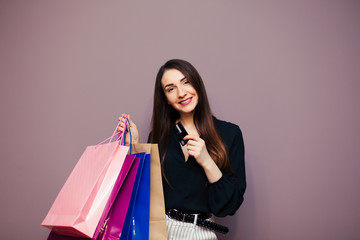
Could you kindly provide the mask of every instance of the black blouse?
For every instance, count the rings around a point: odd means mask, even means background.
[[[164,166],[164,170],[168,183],[163,176],[163,183],[165,202],[165,207],[185,210],[197,212],[213,213],[216,217],[223,217],[234,214],[243,202],[243,197],[246,187],[244,155],[244,144],[241,130],[237,125],[214,118],[215,125],[228,151],[231,168],[231,172],[228,174],[223,173],[222,177],[218,181],[213,183],[209,183],[203,169],[191,155],[185,163],[185,158],[175,132],[175,124],[172,131],[169,146],[165,157]]]

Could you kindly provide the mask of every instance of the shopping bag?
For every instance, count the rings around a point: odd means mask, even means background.
[[[125,178],[120,176],[126,176],[127,172],[122,167],[127,158],[129,163],[135,159],[135,156],[127,156],[129,147],[120,145],[122,139],[124,139],[123,134],[118,134],[117,141],[111,142],[112,138],[116,135],[115,130],[108,143],[94,146],[88,146],[84,152],[59,193],[48,213],[41,225],[50,229],[58,234],[68,236],[88,238],[96,238],[100,228],[103,224],[103,221],[108,214],[112,202],[115,198],[116,194],[119,189],[113,189],[121,186]]]
[[[151,165],[150,154],[146,154],[143,169],[139,188],[136,200],[132,219],[131,220],[131,226],[129,232],[132,236],[128,239],[136,240],[149,239],[149,226],[150,204],[150,177]]]
[[[84,238],[76,237],[66,236],[60,235],[53,231],[51,231],[47,239],[48,240],[88,240],[88,238]]]
[[[141,153],[137,153],[136,156],[140,157],[142,164],[142,168],[143,169],[139,168],[136,178],[130,202],[125,221],[123,230],[120,237],[120,240],[133,240],[140,239],[144,240],[148,239],[149,235],[149,222],[150,200],[150,154]]]
[[[97,240],[108,239],[119,239],[125,219],[131,196],[134,184],[140,161],[140,157],[135,157],[135,155],[128,155],[123,165],[122,170],[119,175],[117,182],[123,182],[122,186],[116,195],[113,202],[109,201],[107,205],[111,205],[111,210],[107,212],[109,212],[105,221],[101,221],[105,224],[99,228],[99,233],[96,237]],[[59,235],[52,231],[49,236],[47,240],[73,240],[77,239],[80,240],[85,238],[74,237],[64,236]],[[133,164],[132,164],[126,160],[130,157],[134,156]],[[124,176],[125,170],[129,166],[128,174]]]
[[[131,197],[135,182],[135,179],[140,165],[141,169],[140,161],[140,157],[136,157],[134,163],[131,168],[122,187],[119,191],[115,200],[112,205],[111,210],[109,213],[107,222],[105,227],[102,232],[97,239],[119,239],[124,225],[125,219],[130,202]]]
[[[165,207],[163,191],[161,171],[159,152],[157,144],[133,144],[131,153],[145,152],[150,155],[151,161],[150,184],[150,206],[149,229],[149,240],[167,240],[167,233],[165,213]]]
[[[110,217],[110,213],[113,212],[114,205],[121,205],[121,211],[125,212],[124,214],[120,214],[117,212],[113,216],[112,222],[113,228],[118,228],[122,227],[126,213],[130,199],[127,195],[131,195],[132,190],[139,162],[139,158],[134,155],[127,155],[127,156],[121,170],[114,188],[113,189],[110,199],[108,201],[102,217],[99,222],[98,226],[92,239],[104,239],[103,234],[109,224]]]

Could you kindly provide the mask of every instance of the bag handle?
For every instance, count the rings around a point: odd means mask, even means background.
[[[111,143],[113,138],[117,135],[115,141],[120,141],[119,145],[125,145],[126,139],[126,130],[129,124],[127,123],[129,123],[128,119],[126,119],[124,127],[125,131],[119,132],[117,132],[118,127],[119,127],[122,120],[123,120],[123,116],[119,121],[119,122],[114,130],[113,134],[109,137],[104,140],[96,145],[96,148],[99,145],[103,144],[104,142],[108,141],[108,143]],[[130,139],[131,137],[131,132],[130,134]],[[129,130],[130,132],[130,127]]]
[[[125,125],[124,129],[126,130],[123,132],[123,144],[125,147],[126,143],[126,132],[128,131],[130,135],[130,144],[129,142],[130,148],[130,153],[129,151],[130,155],[132,151],[132,136],[130,127],[130,123],[128,119],[129,118],[126,118]],[[117,139],[121,137],[119,136],[118,136]]]

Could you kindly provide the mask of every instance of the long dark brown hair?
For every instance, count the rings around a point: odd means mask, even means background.
[[[171,129],[173,125],[180,117],[179,112],[172,107],[168,102],[162,86],[161,80],[165,71],[171,69],[175,69],[179,71],[184,75],[194,88],[198,95],[198,103],[194,110],[194,120],[195,126],[201,138],[205,141],[207,149],[211,157],[220,169],[226,172],[230,172],[230,166],[226,149],[224,144],[216,128],[208,100],[204,84],[197,70],[188,61],[177,59],[167,61],[163,66],[161,66],[156,77],[153,108],[152,123],[152,133],[150,139],[151,143],[158,143],[160,148],[161,155],[161,161],[162,171],[164,171],[164,159],[169,145],[171,133]]]

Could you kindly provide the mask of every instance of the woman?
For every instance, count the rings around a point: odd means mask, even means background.
[[[191,64],[183,60],[176,59],[166,62],[160,69],[156,78],[154,97],[154,104],[152,120],[152,130],[147,141],[159,144],[161,161],[168,233],[168,239],[217,239],[214,231],[227,232],[222,226],[212,222],[212,214],[218,217],[223,217],[234,214],[241,205],[246,187],[244,156],[244,147],[241,129],[237,125],[219,120],[212,116],[204,85],[198,72]],[[188,135],[183,138],[188,143],[183,146],[179,143],[176,133],[176,125],[178,121],[182,123]],[[129,119],[134,144],[139,141],[139,134],[135,124],[131,120],[129,115],[123,114],[119,119],[125,116]],[[123,119],[118,130],[123,131],[124,121]]]

